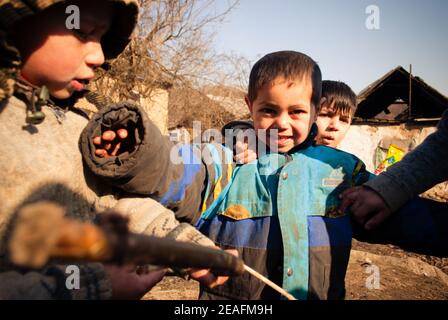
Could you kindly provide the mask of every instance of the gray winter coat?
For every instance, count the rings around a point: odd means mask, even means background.
[[[205,245],[214,245],[211,241],[188,224],[179,222],[171,211],[149,198],[121,198],[108,186],[100,182],[84,167],[78,144],[79,135],[89,120],[73,110],[66,112],[63,120],[59,122],[52,107],[44,106],[43,111],[46,116],[44,123],[34,126],[25,124],[25,103],[14,96],[3,101],[0,107],[0,182],[0,272],[0,298],[44,299],[57,298],[103,299],[111,296],[110,281],[107,277],[101,264],[86,264],[81,269],[81,290],[69,290],[64,287],[65,279],[64,268],[52,266],[38,272],[25,273],[11,268],[6,243],[13,225],[9,223],[15,212],[24,205],[43,200],[52,201],[66,207],[68,216],[85,220],[93,220],[96,214],[110,208],[130,217],[130,230],[150,235],[167,236],[178,240],[191,241]]]

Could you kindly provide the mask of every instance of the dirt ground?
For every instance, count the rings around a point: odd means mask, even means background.
[[[353,240],[353,246],[346,278],[346,299],[351,300],[448,300],[448,258],[441,258],[407,252],[397,247],[390,245],[369,244]],[[177,277],[165,277],[163,281],[151,290],[144,298],[150,300],[195,300],[198,295],[198,284],[194,281],[187,281]]]
[[[353,248],[347,272],[346,281],[347,294],[345,299],[354,300],[365,299],[370,300],[374,299],[381,300],[444,300],[448,299],[448,258],[441,258],[411,253],[391,245],[373,245],[353,240]],[[379,273],[379,288],[374,288],[368,278],[372,273],[370,266],[377,266]]]

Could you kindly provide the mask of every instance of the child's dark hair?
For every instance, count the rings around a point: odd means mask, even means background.
[[[248,96],[249,101],[253,102],[256,98],[259,89],[263,86],[270,83],[280,76],[288,80],[294,80],[303,78],[305,76],[309,76],[312,81],[312,94],[311,103],[315,108],[319,108],[321,96],[321,84],[322,80],[320,68],[314,60],[308,56],[302,53],[294,51],[281,51],[268,54],[258,60],[252,68],[249,79]]]
[[[356,111],[357,107],[357,99],[356,95],[350,87],[346,84],[342,82],[338,81],[324,80],[322,83],[322,97],[325,97],[326,99],[325,105],[336,113],[346,116],[353,117]]]

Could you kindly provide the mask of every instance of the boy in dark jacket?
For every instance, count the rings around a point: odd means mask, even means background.
[[[46,202],[58,203],[65,208],[67,216],[84,220],[95,220],[97,214],[111,208],[129,217],[132,231],[208,245],[214,244],[190,225],[177,221],[173,213],[151,199],[137,198],[128,194],[124,197],[105,185],[84,169],[78,143],[80,133],[89,120],[77,102],[88,103],[85,98],[77,99],[84,94],[86,85],[94,76],[95,70],[108,59],[115,58],[127,45],[137,20],[138,12],[137,2],[132,0],[64,1],[49,0],[41,1],[0,1],[0,138],[3,142],[0,146],[0,257],[0,299],[81,299],[140,298],[156,283],[162,278],[164,272],[158,271],[143,275],[136,274],[135,268],[107,266],[97,263],[79,264],[80,276],[80,288],[71,291],[65,284],[69,274],[64,265],[48,265],[42,270],[32,271],[15,268],[9,260],[7,241],[14,224],[14,216],[25,206]],[[79,11],[79,27],[68,28],[66,21],[71,21],[69,6],[76,6]]]

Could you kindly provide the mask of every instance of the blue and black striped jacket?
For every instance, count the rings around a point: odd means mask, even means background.
[[[340,204],[339,195],[346,188],[366,182],[370,175],[360,160],[351,154],[324,146],[317,146],[310,143],[286,154],[270,153],[248,164],[236,167],[229,184],[216,200],[203,214],[197,227],[220,246],[226,248],[236,248],[247,264],[268,276],[299,299],[315,298],[324,299],[344,298],[344,280],[351,247],[352,231],[350,217],[338,209]],[[254,299],[274,297],[272,292],[256,279],[250,276],[231,278],[228,283],[216,289],[203,291],[203,298],[217,297],[236,299]]]

